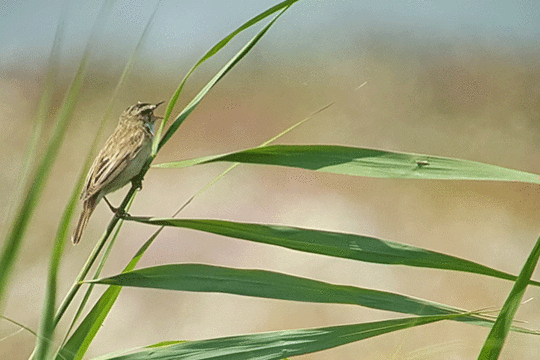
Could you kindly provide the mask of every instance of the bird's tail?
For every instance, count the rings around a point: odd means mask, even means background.
[[[80,240],[83,232],[87,225],[88,221],[96,206],[96,196],[92,196],[84,201],[83,205],[83,209],[72,237],[72,241],[75,246]]]

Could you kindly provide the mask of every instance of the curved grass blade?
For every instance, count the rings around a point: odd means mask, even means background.
[[[32,186],[28,186],[30,182],[31,170],[37,157],[36,149],[42,133],[43,123],[49,110],[53,94],[54,81],[58,71],[58,64],[65,26],[67,6],[67,1],[63,6],[63,11],[58,23],[52,48],[49,57],[45,82],[35,116],[35,122],[32,137],[28,143],[18,186],[14,193],[13,201],[8,212],[12,216],[12,206],[20,201],[21,197],[25,195],[24,201],[16,214],[11,228],[2,247],[0,258],[0,308],[2,308],[3,299],[8,287],[7,285],[12,268],[18,256],[18,252],[29,220],[36,206],[47,178],[48,172],[41,173],[41,170],[51,169],[53,161],[44,156],[38,165],[39,170],[35,172]],[[53,138],[49,142],[49,150],[53,145]],[[54,129],[61,132],[62,128],[58,127]],[[28,188],[27,193],[23,194],[24,188]]]
[[[247,55],[256,44],[265,34],[269,29],[290,6],[294,1],[286,1],[265,12],[269,15],[274,12],[283,7],[285,8],[267,25],[230,60],[205,86],[183,110],[167,130],[164,136],[160,140],[156,150],[153,154],[157,153],[174,134],[182,123],[202,100],[212,87],[218,82],[246,55]],[[167,110],[174,105],[169,105]],[[156,137],[155,143],[160,138]],[[213,49],[214,51],[218,51],[219,49]],[[163,123],[164,125],[166,119],[164,119]]]
[[[240,33],[278,11],[284,9],[272,22],[273,23],[286,9],[299,0],[286,0],[276,5],[251,19],[224,38],[209,50],[190,70],[185,76],[177,89],[173,95],[167,107],[164,118],[157,131],[154,142],[152,152],[155,155],[158,151],[168,140],[174,133],[185,119],[191,112],[213,85],[209,87],[205,92],[204,88],[199,94],[182,112],[175,120],[171,126],[167,131],[163,139],[160,137],[163,131],[186,82],[193,72],[203,63],[212,57],[224,47],[236,36]],[[219,76],[216,82],[246,54],[244,54],[236,61],[221,75],[217,74],[215,78]],[[267,29],[262,31],[266,32]],[[270,24],[267,28],[271,26]],[[259,36],[264,35],[264,33]],[[240,52],[237,56],[241,54]],[[195,100],[201,98],[197,101]]]
[[[409,245],[360,235],[284,226],[233,222],[221,220],[195,219],[167,219],[136,217],[130,217],[129,220],[155,225],[192,229],[225,236],[278,246],[305,252],[382,264],[400,265],[458,271],[485,275],[507,280],[515,281],[517,277],[513,275],[467,260]],[[530,281],[531,285],[540,286],[540,282]]]
[[[45,359],[49,356],[51,341],[55,327],[54,314],[54,309],[56,302],[57,275],[64,246],[69,223],[75,207],[75,202],[72,198],[64,212],[57,232],[50,261],[47,280],[46,293],[39,328],[34,358],[39,359]],[[86,73],[87,63],[93,48],[97,43],[97,38],[107,19],[116,0],[108,0],[102,6],[94,25],[79,67],[78,71],[62,107],[62,114],[57,124],[57,128],[53,136],[57,142],[47,153],[45,159],[52,164],[51,159],[55,158],[63,138],[68,121],[70,119],[75,106],[79,91],[81,87]]]
[[[326,145],[272,145],[225,154],[204,157],[176,162],[158,164],[153,167],[168,168],[184,167],[220,161],[257,164],[285,166],[338,174],[383,178],[412,179],[513,181],[540,184],[539,175],[472,161],[410,153],[394,152],[373,149]]]
[[[262,270],[244,270],[200,264],[172,264],[140,269],[97,280],[86,281],[90,283],[182,291],[205,292],[216,292],[248,296],[295,301],[334,304],[345,304],[358,305],[375,309],[417,315],[437,315],[462,314],[465,310],[421,299],[393,293],[350,286],[332,284],[315,280]],[[477,325],[489,327],[493,324],[493,320],[477,316],[468,315],[457,318],[455,320]],[[516,331],[540,335],[540,332],[514,327]]]
[[[505,302],[497,319],[490,332],[478,357],[479,360],[493,360],[498,359],[516,312],[521,302],[528,283],[537,265],[540,254],[540,238],[539,238],[530,254]]]
[[[11,190],[12,194],[12,198],[9,209],[4,215],[8,214],[12,215],[12,207],[19,202],[30,177],[35,162],[39,157],[37,152],[39,142],[43,136],[43,126],[49,112],[54,90],[54,84],[58,73],[60,53],[63,41],[69,1],[64,1],[61,13],[56,30],[50,55],[48,61],[46,74],[43,88],[34,118],[34,124],[31,137],[26,146],[22,169],[18,177],[19,181],[15,190]],[[2,230],[2,236],[5,235]]]
[[[71,336],[68,341],[64,343],[57,353],[55,359],[60,360],[82,359],[91,343],[116,300],[122,288],[118,286],[110,286],[101,296]],[[156,232],[140,249],[124,269],[123,271],[127,272],[134,269],[138,262],[155,239],[160,232]]]
[[[2,319],[11,323],[19,327],[20,328],[18,332],[17,330],[17,333],[22,330],[24,330],[36,337],[38,336],[37,332],[36,332],[30,328],[10,318],[0,315],[0,319]],[[4,340],[8,337],[12,336],[13,335],[9,335],[5,337],[1,339],[0,338],[0,342]]]
[[[81,301],[80,302],[76,312],[72,319],[69,327],[65,334],[64,338],[61,345],[59,349],[63,347],[72,331],[79,318],[82,314],[85,307],[89,299],[93,289],[92,285],[87,288],[87,289]],[[114,232],[111,237],[111,239],[108,243],[104,253],[98,265],[92,278],[96,279],[99,276],[112,249],[120,231],[123,222],[122,220],[118,222],[118,226],[115,226]],[[86,275],[81,277],[80,275],[83,273],[87,274],[86,269],[89,268],[93,265],[94,261],[86,263],[81,272],[75,283],[76,285],[80,286],[80,281],[82,281]],[[131,197],[131,201],[126,208],[129,209],[135,197]],[[101,248],[101,244],[99,242],[96,246],[96,248]],[[69,305],[69,301],[65,304]],[[86,335],[88,336],[88,332]]]
[[[145,360],[150,358],[155,360],[176,359],[207,360],[229,359],[240,360],[277,360],[289,357],[316,352],[404,329],[459,317],[465,315],[440,315],[388,320],[366,323],[318,328],[280,331],[220,338],[197,341],[168,344],[159,344],[162,346],[149,346],[145,349],[131,354],[116,356],[106,355],[93,360]]]

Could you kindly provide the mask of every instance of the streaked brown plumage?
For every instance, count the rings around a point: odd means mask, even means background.
[[[99,202],[107,194],[115,191],[123,187],[139,174],[150,155],[154,134],[154,127],[157,117],[152,113],[162,102],[157,104],[139,103],[138,103],[125,110],[120,117],[119,123],[113,133],[107,140],[104,146],[94,161],[87,175],[81,197],[83,201],[83,209],[71,240],[74,244],[78,243],[91,215]]]

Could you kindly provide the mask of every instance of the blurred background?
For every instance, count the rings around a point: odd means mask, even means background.
[[[534,1],[403,1],[365,2],[343,1],[300,1],[281,17],[253,51],[210,92],[156,159],[157,163],[255,147],[331,102],[335,105],[277,141],[286,144],[335,144],[463,158],[540,174],[540,5]],[[277,167],[240,166],[197,198],[179,216],[280,224],[368,235],[419,246],[472,260],[517,275],[539,234],[540,195],[538,186],[516,183],[386,180],[332,175]],[[246,333],[354,323],[396,318],[402,315],[351,306],[306,304],[217,294],[198,294],[125,288],[90,349],[87,357],[168,340],[193,340]],[[118,0],[91,57],[88,74],[61,153],[28,232],[10,288],[4,315],[37,330],[43,298],[46,270],[58,222],[117,81],[157,2]],[[138,267],[169,263],[199,263],[270,270],[336,283],[401,293],[472,310],[501,306],[513,284],[469,274],[377,265],[313,255],[184,230],[164,230]],[[17,186],[25,148],[45,76],[48,57],[62,9],[62,1],[4,1],[0,2],[0,139],[5,150],[0,153],[0,209],[3,232],[9,226],[13,208],[11,190]],[[147,44],[115,103],[107,131],[110,135],[122,110],[138,101],[156,102],[169,99],[186,72],[210,47],[253,16],[278,3],[274,1],[169,1],[161,2]],[[377,359],[474,359],[481,348],[489,330],[452,322],[441,322],[348,345],[298,359]],[[229,165],[215,164],[177,170],[151,169],[130,213],[167,217]],[[47,135],[76,69],[102,2],[72,1],[69,8],[59,79],[56,85]],[[59,298],[63,297],[111,216],[103,203],[94,214],[79,246],[67,246],[61,269]],[[103,275],[119,273],[153,230],[135,223],[124,227]],[[199,70],[188,83],[180,102],[185,105],[227,60],[257,32],[252,28]],[[36,341],[32,335],[5,321],[0,321],[0,359],[27,359]],[[536,359],[540,339],[522,334],[510,334],[500,359]],[[517,317],[531,328],[540,329],[539,289],[528,289]],[[121,202],[125,189],[109,197],[115,203]]]

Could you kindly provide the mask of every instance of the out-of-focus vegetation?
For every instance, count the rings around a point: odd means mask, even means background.
[[[536,173],[540,171],[538,148],[540,141],[540,54],[524,41],[501,45],[477,40],[431,38],[422,40],[407,32],[387,34],[374,30],[338,41],[332,52],[291,45],[280,47],[262,43],[214,89],[157,158],[163,162],[253,147],[333,100],[337,104],[282,139],[281,143],[326,143],[424,153],[468,159]],[[400,241],[466,258],[517,274],[537,236],[540,193],[535,185],[518,184],[360,179],[307,173],[295,169],[244,167],[235,170],[186,209],[182,216],[278,223],[367,234]],[[196,339],[233,334],[377,320],[385,316],[354,307],[288,303],[219,295],[139,291],[125,289],[91,348],[91,355],[171,339]],[[377,266],[330,259],[179,230],[167,230],[142,260],[145,266],[169,262],[204,262],[230,266],[265,268],[328,281],[399,292],[471,309],[502,305],[511,285],[470,275]],[[50,247],[58,219],[87,152],[95,130],[124,64],[119,61],[94,61],[89,71],[72,124],[42,201],[35,216],[14,275],[5,313],[30,327],[37,328]],[[322,354],[306,355],[305,359],[355,358],[360,350],[371,358],[407,358],[414,355],[425,359],[475,358],[487,333],[482,329],[444,322],[343,347]],[[8,213],[11,188],[15,188],[22,154],[45,70],[21,68],[11,63],[0,78],[1,140],[6,150],[1,157],[0,212]],[[152,170],[130,213],[167,217],[184,201],[223,169],[223,164],[183,170]],[[115,105],[117,114],[133,101],[160,101],[168,98],[198,54],[182,65],[161,67],[156,55],[141,60]],[[136,224],[125,228],[105,272],[118,273],[151,231]],[[59,293],[64,293],[93,245],[88,240],[69,250],[62,264]],[[0,358],[27,359],[36,340],[24,331],[0,342]],[[538,339],[514,334],[504,353],[507,358],[533,359]],[[97,210],[89,225],[87,239],[96,238],[110,216],[105,206]],[[532,328],[540,327],[535,302],[524,305],[518,314]],[[72,64],[68,62],[52,102],[58,105],[69,82]],[[189,99],[213,72],[208,69],[189,82],[185,99]],[[16,332],[18,328],[2,322],[0,337]]]

